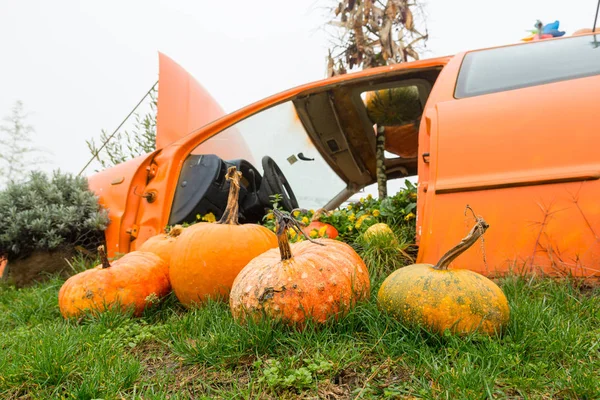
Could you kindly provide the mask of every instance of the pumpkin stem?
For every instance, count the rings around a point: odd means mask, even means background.
[[[221,219],[216,224],[220,224],[239,225],[238,221],[239,205],[238,201],[240,188],[240,180],[242,176],[241,172],[237,171],[235,166],[229,167],[226,178],[230,183],[230,186],[227,205]]]
[[[277,229],[277,234],[278,244],[282,261],[287,260],[292,258],[292,254],[290,245],[287,233],[287,229],[281,229],[282,224],[281,226],[278,221],[276,225]]]
[[[177,237],[182,233],[184,229],[182,225],[177,224],[172,227],[167,235],[170,237]]]
[[[103,269],[109,268],[111,266],[107,257],[107,256],[104,245],[102,245],[98,247],[98,251],[101,262],[102,268]]]
[[[311,217],[311,222],[319,222],[321,217],[321,216],[325,215],[326,217],[328,214],[327,210],[323,208],[320,208],[316,210],[312,218]]]
[[[434,268],[438,270],[447,270],[451,262],[455,260],[460,255],[474,244],[485,232],[489,228],[489,224],[481,217],[476,217],[476,223],[467,236],[461,240],[461,242],[443,255]]]
[[[285,213],[277,209],[273,209],[273,213],[276,219],[276,232],[282,261],[292,258],[292,255],[287,233],[290,228],[302,235],[311,242],[325,247],[325,244],[315,241],[306,235],[299,223],[295,218],[291,217],[289,213]]]

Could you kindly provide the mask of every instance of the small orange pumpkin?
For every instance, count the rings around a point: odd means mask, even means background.
[[[277,237],[272,231],[263,226],[255,224],[238,225],[238,199],[240,187],[241,172],[237,172],[235,167],[230,167],[227,174],[227,178],[230,182],[230,190],[227,207],[220,221],[214,223],[200,222],[186,228],[177,240],[171,258],[170,277],[173,290],[181,303],[188,307],[195,303],[200,303],[208,297],[227,299],[232,283],[239,272],[250,260],[268,250],[277,246]]]
[[[171,255],[177,238],[184,230],[183,226],[179,225],[175,225],[168,232],[153,236],[147,240],[140,246],[139,251],[147,251],[155,254],[162,258],[167,263],[165,264],[170,265]]]
[[[329,239],[312,240],[295,243],[289,246],[287,230],[293,229],[300,234],[301,229],[296,220],[278,210],[274,210],[277,220],[277,236],[280,249],[272,249],[253,259],[240,273],[234,282],[230,297],[230,308],[235,319],[244,321],[248,317],[256,319],[264,315],[276,319],[280,319],[288,324],[302,327],[308,318],[320,323],[325,322],[330,316],[339,316],[348,312],[357,302],[370,296],[370,282],[367,268],[360,256],[348,245],[340,241]]]
[[[325,209],[318,209],[314,214],[309,225],[303,229],[304,234],[310,237],[310,233],[314,230],[318,232],[324,227],[326,227],[325,232],[328,238],[333,239],[338,238],[338,230],[334,226],[320,221],[320,218],[323,213],[327,213]]]
[[[124,310],[130,307],[134,307],[134,315],[140,316],[147,305],[168,294],[170,290],[166,264],[162,259],[155,254],[147,252],[135,251],[125,255],[111,264],[108,260],[103,245],[99,249],[101,264],[94,268],[84,271],[69,278],[60,289],[58,297],[60,312],[66,318],[79,316],[86,310],[104,311],[118,305]]]
[[[477,218],[477,223],[467,237],[443,256],[435,266],[428,264],[416,264],[401,268],[392,273],[383,283],[378,293],[378,306],[411,326],[427,326],[440,333],[448,329],[454,333],[465,334],[475,331],[491,334],[500,330],[509,322],[509,308],[507,300],[501,289],[493,282],[484,276],[470,270],[462,269],[448,270],[449,264],[457,257],[475,243],[489,226],[482,218]]]

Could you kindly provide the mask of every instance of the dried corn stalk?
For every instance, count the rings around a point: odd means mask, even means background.
[[[427,33],[423,34],[416,28],[413,10],[421,11],[419,5],[414,2],[410,3],[406,0],[341,0],[333,11],[336,17],[328,24],[335,27],[340,34],[333,44],[333,50],[330,50],[328,58],[328,76],[343,74],[355,68],[370,68],[385,65],[394,64],[419,58],[417,46],[424,44],[427,38]]]

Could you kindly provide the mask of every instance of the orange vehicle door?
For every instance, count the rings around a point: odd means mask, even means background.
[[[464,267],[489,275],[515,270],[519,272],[540,272],[556,275],[600,276],[600,180],[600,158],[597,150],[600,145],[597,118],[597,94],[600,90],[600,77],[590,63],[590,73],[540,84],[527,84],[508,90],[493,87],[489,93],[466,95],[457,92],[447,93],[447,100],[437,103],[434,115],[438,125],[431,132],[428,201],[419,257],[421,261],[435,263],[442,254],[460,241],[473,224],[472,216],[464,212],[468,204],[490,224],[483,246],[473,246],[458,262]],[[461,60],[453,60],[454,68]]]

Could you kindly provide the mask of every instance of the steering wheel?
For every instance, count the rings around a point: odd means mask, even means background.
[[[280,194],[282,198],[281,203],[284,209],[291,212],[294,209],[299,207],[296,197],[288,181],[279,167],[272,158],[268,156],[264,156],[262,159],[263,175],[261,191],[265,185],[265,193],[266,197],[276,194]]]

